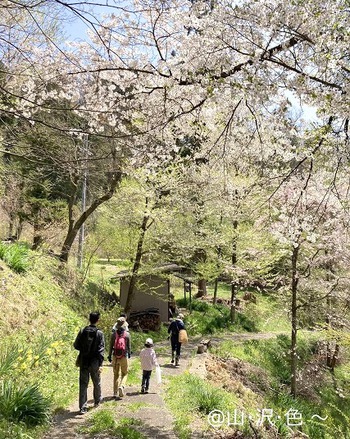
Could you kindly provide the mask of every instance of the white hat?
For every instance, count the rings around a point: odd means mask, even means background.
[[[151,338],[147,338],[145,342],[146,345],[153,345],[153,340]]]
[[[125,324],[126,320],[124,317],[119,317],[117,320],[116,324],[117,328],[121,328],[125,329],[126,328]]]

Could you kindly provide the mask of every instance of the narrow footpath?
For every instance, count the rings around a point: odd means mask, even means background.
[[[110,364],[106,363],[103,367],[102,378],[102,394],[105,402],[114,401],[117,418],[132,418],[142,421],[142,433],[150,439],[177,439],[173,429],[174,418],[167,408],[164,401],[164,383],[157,385],[154,371],[151,379],[150,394],[140,394],[140,385],[134,386],[126,386],[126,395],[123,399],[113,400],[113,370]],[[180,374],[187,370],[192,374],[205,378],[206,371],[204,358],[200,355],[195,355],[200,337],[192,340],[187,344],[182,346],[180,366],[175,368],[170,362],[170,346],[169,341],[158,342],[155,347],[164,380],[169,376]],[[78,408],[78,394],[75,403],[70,407],[55,417],[52,427],[43,439],[89,439],[88,435],[77,432],[78,427],[84,424],[89,414],[80,415]],[[257,339],[266,339],[275,337],[280,333],[246,333],[244,334],[227,334],[220,337],[211,337],[211,342],[214,346],[225,340],[232,340],[241,341]],[[93,408],[92,385],[90,381],[88,392],[89,411],[103,409],[103,404],[98,408]],[[206,436],[200,432],[192,434],[191,439],[207,437],[220,437],[213,434]],[[93,438],[110,439],[114,438],[104,435],[98,435]],[[157,348],[164,352],[164,347],[169,348],[167,353],[157,352]]]
[[[126,386],[126,394],[124,398],[115,400],[115,404],[117,417],[138,419],[142,421],[142,433],[147,437],[151,439],[176,439],[177,437],[173,430],[173,417],[166,407],[164,400],[164,393],[163,384],[157,385],[155,378],[155,373],[153,372],[151,380],[150,393],[146,394],[140,394],[140,385],[136,386]],[[89,414],[82,415],[79,413],[77,400],[73,405],[66,410],[56,416],[52,427],[43,439],[87,439],[87,435],[77,432],[78,427],[85,423],[86,419]],[[158,361],[161,367],[162,376],[165,380],[167,376],[180,374],[190,367],[193,353],[197,346],[196,340],[189,343],[182,347],[181,355],[181,359],[179,367],[174,367],[170,362],[170,346],[169,342],[165,342],[157,343],[155,349],[165,346],[169,346],[169,353],[165,354],[161,353],[157,354]],[[112,366],[108,363],[104,364],[102,374],[102,394],[105,402],[114,400],[113,395],[113,371]],[[88,392],[88,398],[89,412],[103,408],[103,402],[99,408],[93,408],[92,385],[90,380]],[[128,409],[131,404],[134,408],[138,403],[140,406],[136,411]],[[132,357],[130,361],[134,361]]]

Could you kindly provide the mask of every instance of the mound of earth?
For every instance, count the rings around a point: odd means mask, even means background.
[[[244,394],[250,391],[261,395],[268,390],[270,386],[268,376],[262,368],[252,365],[241,360],[233,358],[227,359],[212,356],[206,361],[207,379],[212,382],[228,391],[235,393],[238,395]]]

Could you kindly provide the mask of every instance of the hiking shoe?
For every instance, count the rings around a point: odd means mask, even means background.
[[[94,403],[94,407],[96,408],[97,407],[103,402],[103,398],[99,398],[101,399],[99,401]]]
[[[144,393],[147,394],[149,393],[148,389],[145,389]]]
[[[120,398],[124,397],[124,388],[122,385],[120,388],[119,386],[118,393],[119,393],[119,397],[122,397]]]
[[[174,358],[171,359],[171,364],[175,363],[174,362]]]
[[[144,394],[145,393],[145,389],[143,386],[141,389],[141,393]]]
[[[83,407],[81,408],[79,413],[82,414],[86,414],[88,412],[87,407]]]

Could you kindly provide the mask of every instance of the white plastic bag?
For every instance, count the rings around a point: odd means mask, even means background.
[[[156,366],[155,370],[156,376],[156,380],[157,384],[161,384],[162,380],[161,373],[161,369],[159,365],[157,366]]]

